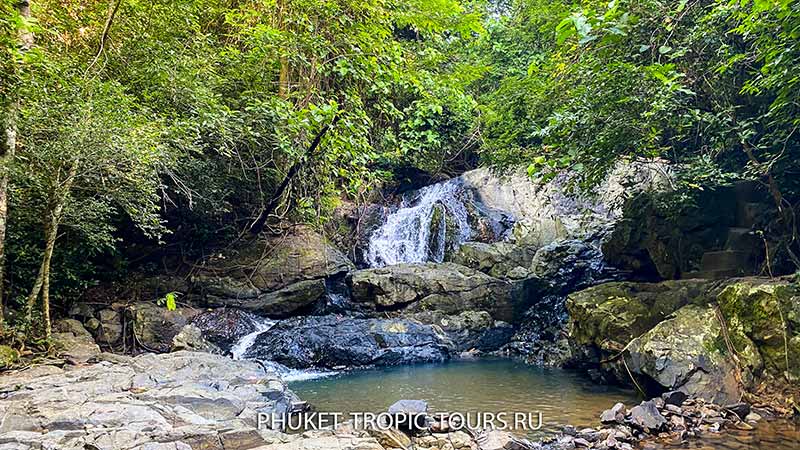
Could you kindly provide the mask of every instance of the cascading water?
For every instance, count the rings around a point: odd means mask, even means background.
[[[261,361],[261,365],[266,369],[276,373],[286,382],[300,381],[335,375],[339,373],[334,371],[308,370],[291,369],[283,365],[273,361]],[[267,318],[260,318],[256,323],[254,331],[240,338],[238,342],[231,347],[231,355],[234,360],[252,359],[247,357],[247,353],[254,344],[259,335],[271,329],[278,322]]]
[[[447,181],[428,186],[419,190],[416,197],[410,201],[403,200],[399,208],[387,217],[385,223],[371,235],[366,258],[371,267],[380,267],[402,263],[416,263],[430,261],[443,262],[448,243],[447,239],[450,235],[453,240],[451,245],[457,245],[469,240],[472,234],[467,209],[464,202],[465,187],[461,179],[452,179]],[[455,225],[456,230],[447,229],[449,224]],[[441,214],[436,214],[438,207]],[[436,219],[439,223],[432,223]]]
[[[264,318],[261,318],[261,320],[255,323],[255,330],[252,332],[242,337],[231,349],[231,354],[233,359],[238,360],[244,359],[243,357],[254,343],[257,337],[264,332],[270,329],[276,322],[272,320]]]

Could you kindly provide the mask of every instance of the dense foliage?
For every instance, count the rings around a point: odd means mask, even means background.
[[[197,258],[243,233],[263,208],[278,196],[269,221],[322,222],[342,199],[364,200],[373,188],[412,167],[433,174],[453,174],[482,162],[502,169],[525,166],[533,177],[549,176],[553,169],[570,168],[588,185],[597,182],[619,159],[661,157],[681,164],[681,186],[688,191],[738,178],[763,180],[786,213],[784,226],[796,228],[792,216],[799,194],[800,2],[791,0],[565,1],[523,0],[488,1],[472,0],[188,0],[32,1],[29,18],[22,1],[0,0],[0,118],[5,135],[16,137],[12,150],[2,147],[0,197],[8,193],[8,214],[0,208],[2,226],[0,253],[7,270],[1,273],[3,302],[17,309],[48,302],[51,289],[59,306],[105,273],[121,276],[133,261],[140,265],[161,255]],[[321,145],[308,152],[316,137]]]

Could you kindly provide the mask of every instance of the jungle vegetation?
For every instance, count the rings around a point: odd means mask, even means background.
[[[783,216],[790,256],[797,252],[794,217],[800,195],[800,3],[795,0],[585,0],[581,1],[521,0],[0,0],[0,305],[14,312],[13,323],[43,337],[49,333],[49,307],[60,308],[92,283],[152,264],[152,249],[192,259],[237,236],[285,221],[322,224],[343,200],[362,201],[408,168],[446,176],[483,164],[505,171],[525,166],[532,178],[546,177],[559,169],[571,169],[583,185],[595,184],[619,159],[662,158],[678,164],[680,188],[685,193],[738,179],[755,179],[767,186]]]

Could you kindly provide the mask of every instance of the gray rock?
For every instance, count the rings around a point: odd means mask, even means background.
[[[428,325],[408,320],[372,319],[359,319],[332,315],[328,316],[311,316],[284,320],[258,336],[245,357],[277,362],[293,368],[379,365],[383,366],[422,362],[439,362],[449,358],[453,346],[441,332]]]
[[[207,294],[206,301],[207,305],[239,308],[273,318],[283,318],[298,314],[302,309],[310,307],[324,296],[326,291],[324,279],[313,279],[294,283],[276,291],[260,293],[255,296],[235,298],[227,297],[222,298]]]
[[[53,324],[53,332],[52,337],[54,345],[60,356],[73,364],[84,364],[100,354],[100,348],[95,342],[91,335],[77,320],[71,319],[62,319]]]
[[[686,399],[688,398],[688,394],[684,392],[680,391],[670,391],[662,394],[662,398],[665,404],[668,405],[681,406]]]
[[[361,270],[353,273],[351,283],[353,301],[379,311],[390,309],[406,308],[410,311],[423,311],[436,310],[451,314],[457,314],[465,310],[488,311],[495,319],[511,322],[525,311],[531,300],[520,286],[453,263],[427,263],[425,264],[403,264],[381,268]]]
[[[528,246],[522,246],[509,242],[498,242],[489,244],[478,242],[468,242],[461,245],[451,260],[454,263],[474,269],[496,278],[502,278],[519,279],[527,277],[529,267],[536,251],[536,247]],[[512,272],[514,276],[509,276]]]
[[[735,374],[736,366],[724,345],[723,333],[714,308],[689,305],[678,310],[673,317],[658,324],[651,330],[634,340],[628,345],[625,355],[628,367],[633,374],[643,376],[668,390],[680,390],[690,395],[720,404],[736,402],[741,398],[741,386]],[[738,343],[739,366],[748,372],[758,370],[762,365],[761,358],[752,342],[734,328],[728,330],[731,339]],[[752,379],[750,375],[745,374],[745,379]]]
[[[604,411],[601,415],[600,420],[602,424],[621,423],[624,421],[625,413],[625,408],[624,404],[620,403],[616,403],[611,409]]]
[[[96,338],[97,342],[108,345],[112,345],[118,342],[122,336],[123,331],[122,322],[122,315],[118,312],[112,309],[103,309],[98,312],[98,319],[99,323],[96,332]]]
[[[666,424],[666,420],[661,414],[653,401],[644,401],[639,405],[631,409],[629,420],[632,425],[648,433],[654,433],[660,430]]]
[[[202,331],[196,326],[192,324],[186,324],[177,335],[173,337],[173,342],[171,351],[187,350],[220,354],[223,352],[219,348],[204,338]]]
[[[425,414],[428,412],[428,402],[421,400],[410,400],[404,399],[396,402],[389,407],[387,412],[392,415],[403,414],[408,414],[412,415]]]
[[[212,310],[202,312],[192,319],[192,324],[199,328],[204,338],[224,351],[227,351],[244,336],[256,330],[258,322],[263,319],[251,313],[242,310],[231,308],[217,308]]]
[[[275,237],[262,237],[250,242],[245,242],[223,255],[210,259],[193,282],[206,294],[212,295],[218,298],[217,302],[227,299],[237,299],[254,297],[260,294],[279,290],[298,282],[326,278],[347,273],[354,268],[353,264],[340,252],[328,243],[321,235],[306,227],[299,227],[284,235]]]
[[[225,448],[251,448],[268,444],[256,428],[257,413],[283,414],[296,399],[274,373],[267,372],[257,363],[229,359],[205,353],[178,352],[164,355],[147,354],[116,363],[104,362],[67,371],[42,371],[32,374],[21,373],[0,377],[0,391],[5,393],[0,409],[6,419],[0,425],[0,444],[11,441],[33,448],[53,448],[68,450],[90,448],[111,449],[158,448],[204,448],[218,450]],[[266,392],[280,390],[281,396],[265,396]]]
[[[153,302],[140,302],[129,306],[126,311],[132,322],[136,343],[142,346],[148,351],[166,352],[171,349],[174,337],[200,312],[192,308],[182,307],[172,311]]]

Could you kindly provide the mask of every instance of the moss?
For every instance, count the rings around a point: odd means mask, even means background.
[[[4,345],[0,345],[0,369],[7,369],[11,367],[19,358],[19,352],[11,347]]]
[[[792,364],[793,359],[800,361],[800,347],[789,343],[800,342],[795,312],[800,306],[800,297],[797,285],[781,280],[746,279],[726,287],[718,296],[719,305],[730,327],[736,327],[754,342],[764,360],[767,369],[776,376],[786,371],[786,348],[789,350],[789,369],[794,376],[800,376],[800,364]]]

